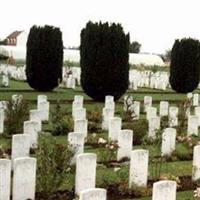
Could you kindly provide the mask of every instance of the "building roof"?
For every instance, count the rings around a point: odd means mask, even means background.
[[[16,39],[18,35],[19,35],[24,31],[15,31],[13,32],[5,38],[9,39]]]

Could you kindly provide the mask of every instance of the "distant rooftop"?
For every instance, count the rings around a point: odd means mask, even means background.
[[[16,39],[18,35],[19,35],[24,31],[15,31],[13,32],[5,38],[9,39]]]

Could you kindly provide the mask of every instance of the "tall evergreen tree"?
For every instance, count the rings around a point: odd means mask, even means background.
[[[81,32],[80,58],[81,70],[81,84],[83,89],[87,95],[98,101],[104,101],[105,95],[113,95],[116,101],[124,94],[128,87],[129,81],[129,53],[128,55],[129,47],[129,34],[127,35],[125,34],[121,25],[114,23],[110,25],[107,23],[96,23],[88,22],[85,28]]]
[[[186,93],[191,92],[196,89],[199,83],[200,77],[200,42],[197,40],[189,38],[185,38],[180,40],[176,40],[173,46],[171,53],[170,77],[170,82],[172,89],[179,93]]]
[[[27,42],[26,65],[26,70],[27,80],[30,86],[35,89],[41,91],[50,91],[57,87],[62,80],[63,53],[63,47],[62,34],[59,28],[47,25],[43,27],[33,26],[30,30]]]

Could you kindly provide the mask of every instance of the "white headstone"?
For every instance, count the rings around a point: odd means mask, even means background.
[[[17,134],[12,136],[12,151],[11,155],[12,161],[13,163],[14,159],[22,157],[28,157],[30,152],[30,136],[26,134]]]
[[[152,200],[176,200],[176,189],[177,185],[175,181],[163,180],[165,181],[159,181],[154,183],[153,186],[153,195]]]
[[[12,100],[14,104],[17,103],[21,102],[23,98],[23,96],[18,94],[13,94],[12,96]]]
[[[200,106],[196,107],[195,106],[194,111],[195,114],[198,118],[198,126],[200,126]]]
[[[7,109],[8,101],[0,101],[0,109],[3,109],[5,111]]]
[[[1,135],[4,131],[4,110],[2,109],[0,109],[0,133]]]
[[[105,108],[111,109],[115,110],[115,106],[114,97],[113,96],[109,96],[109,95],[105,97]]]
[[[4,87],[8,87],[9,85],[9,79],[8,75],[3,75],[2,78],[2,86]]]
[[[169,107],[169,126],[172,127],[179,125],[178,124],[178,107]]]
[[[44,102],[39,102],[38,104],[38,108],[37,106],[38,110],[42,111],[41,112],[41,120],[44,121],[48,121],[49,119],[49,113],[50,103],[47,101],[42,101]]]
[[[74,97],[74,101],[77,102],[81,103],[83,106],[83,101],[84,99],[82,95],[75,95]]]
[[[114,109],[107,108],[103,108],[103,118],[102,125],[102,129],[107,130],[108,130],[109,122],[110,119],[114,117]]]
[[[14,166],[13,185],[13,200],[25,200],[30,199],[34,200],[35,198],[36,177],[36,158],[33,158],[25,157],[23,158],[18,158],[14,160]]]
[[[195,93],[197,94],[193,94],[193,106],[198,106],[199,104],[199,94]]]
[[[193,152],[193,165],[192,163],[193,168],[192,171],[193,169],[192,176],[192,180],[194,181],[198,181],[196,180],[200,179],[200,145],[198,145],[194,147]]]
[[[91,188],[93,189],[88,189],[84,190],[81,192],[80,193],[80,200],[107,200],[107,191],[105,189],[97,188]]]
[[[30,136],[30,144],[32,148],[37,148],[38,144],[38,131],[40,124],[36,121],[25,121],[23,125],[23,133],[26,134]]]
[[[84,151],[84,137],[83,133],[73,132],[72,132],[68,134],[68,141],[71,146],[71,147],[75,154],[75,159],[76,157],[76,156],[83,153]]]
[[[114,118],[110,118],[109,123],[109,138],[114,141],[117,141],[118,140],[118,136],[121,129],[122,123],[122,119],[118,117],[112,117]]]
[[[80,192],[86,189],[95,188],[96,180],[96,166],[97,158],[96,154],[92,153],[83,153],[85,154],[81,154],[77,155],[76,164],[76,169],[75,188],[75,193],[80,196]]]
[[[159,112],[160,116],[168,116],[169,108],[169,102],[165,101],[161,101],[160,104],[160,108]]]
[[[118,161],[121,160],[121,159],[127,157],[125,158],[130,158],[132,149],[133,137],[133,131],[128,129],[124,129],[119,132],[118,139],[118,146],[119,146],[117,154],[117,159]]]
[[[42,126],[41,117],[42,113],[41,110],[30,110],[30,121],[37,121],[39,125],[38,127],[38,131],[41,131],[42,130]]]
[[[37,98],[37,106],[42,102],[46,102],[47,100],[47,96],[45,95],[38,95]]]
[[[147,112],[146,116],[147,120],[151,120],[149,119],[153,118],[157,116],[157,108],[153,107],[147,107]]]
[[[75,116],[73,114],[74,112],[73,111],[76,109],[82,108],[83,106],[84,97],[81,95],[75,95],[74,98],[74,100],[72,104],[72,112],[72,116]]]
[[[140,117],[140,102],[138,101],[134,101],[133,106],[134,116],[135,114],[134,119],[138,120]]]
[[[84,136],[85,137],[87,137],[88,129],[88,121],[85,119],[81,119],[83,120],[75,120],[74,123],[74,132],[82,133]]]
[[[188,122],[187,133],[189,135],[198,135],[198,116],[192,115],[191,114],[188,118]]]
[[[108,96],[105,96],[105,104],[109,102],[114,102],[114,97],[110,95],[106,95]]]
[[[152,97],[150,96],[145,96],[144,99],[144,112],[148,111],[147,110],[147,108],[152,106]]]
[[[176,129],[172,128],[166,128],[163,133],[162,136],[161,154],[163,156],[170,156],[173,152],[174,150],[175,152],[176,136]]]
[[[84,108],[78,108],[74,110],[74,115],[73,116],[74,120],[82,120],[86,119],[86,109]]]
[[[129,187],[131,188],[132,186],[143,187],[147,187],[148,173],[148,167],[149,151],[147,150],[135,150],[131,152],[130,170],[129,173]]]
[[[11,179],[11,161],[7,159],[0,159],[0,200],[10,200],[10,195]]]
[[[151,118],[148,120],[149,124],[148,137],[155,138],[156,137],[156,133],[160,128],[160,117],[156,116],[152,118]]]

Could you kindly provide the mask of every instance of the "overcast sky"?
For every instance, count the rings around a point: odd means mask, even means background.
[[[25,30],[29,33],[29,29],[33,24],[40,25],[48,24],[60,27],[63,33],[63,38],[65,46],[78,46],[80,41],[80,32],[88,20],[95,21],[100,21],[118,22],[122,24],[126,32],[130,32],[131,40],[136,40],[142,44],[142,51],[152,53],[163,53],[167,49],[171,48],[175,38],[192,37],[200,39],[200,0],[2,0],[1,3],[0,18],[1,22],[0,31],[0,38],[2,39],[14,30]]]

